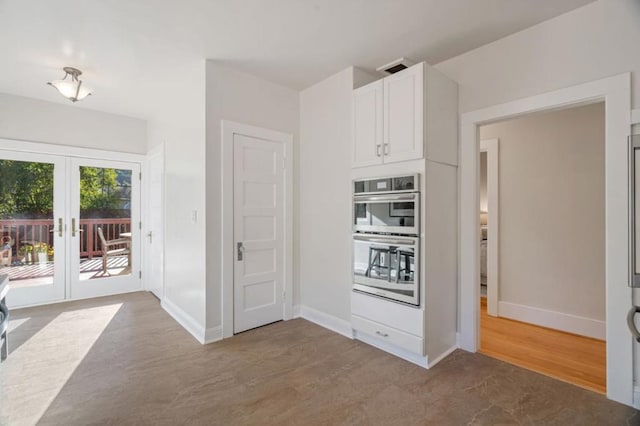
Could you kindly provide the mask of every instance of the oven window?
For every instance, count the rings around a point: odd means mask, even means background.
[[[390,209],[389,213],[390,217],[409,217],[413,218],[414,214],[414,202],[394,202],[389,205]]]
[[[413,248],[402,246],[382,245],[360,241],[354,241],[354,273],[356,281],[371,287],[412,297],[416,291],[415,284],[415,257]]]
[[[390,227],[403,228],[410,228],[414,227],[415,221],[415,209],[414,211],[415,202],[411,201],[404,201],[402,202],[362,202],[354,203],[354,225],[368,231],[381,232],[389,232],[384,229]]]

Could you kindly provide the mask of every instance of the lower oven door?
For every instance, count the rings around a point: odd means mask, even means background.
[[[367,293],[417,306],[419,305],[419,238],[362,234],[353,234],[353,286],[354,290]]]

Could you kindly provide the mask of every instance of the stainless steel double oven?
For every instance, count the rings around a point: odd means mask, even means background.
[[[386,177],[353,181],[353,290],[366,293],[416,306],[420,305],[419,290],[419,257],[420,207],[419,174]]]

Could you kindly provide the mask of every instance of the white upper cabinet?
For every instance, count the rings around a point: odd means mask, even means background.
[[[430,160],[457,166],[457,129],[458,101],[457,84],[449,79],[443,74],[422,62],[402,71],[354,90],[353,95],[353,126],[352,167],[359,167],[426,158]]]
[[[357,89],[353,93],[353,130],[352,159],[353,167],[358,167],[381,164],[383,160],[382,154],[383,134],[383,81],[379,80]]]
[[[424,65],[420,63],[401,72],[392,75],[383,79],[384,87],[384,129],[383,150],[384,162],[395,162],[423,158],[423,148],[424,144],[423,131],[423,97]]]

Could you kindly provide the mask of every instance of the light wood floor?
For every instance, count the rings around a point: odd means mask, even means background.
[[[487,355],[593,391],[606,394],[606,343],[603,341],[567,333],[507,319],[487,315],[486,298],[481,298],[481,343],[480,352]]]

